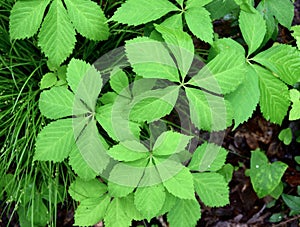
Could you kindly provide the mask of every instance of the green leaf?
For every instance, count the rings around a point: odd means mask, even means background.
[[[43,226],[47,225],[49,212],[48,209],[44,203],[42,197],[35,195],[32,200],[29,207],[27,206],[26,214],[27,216],[27,220],[31,220],[31,227],[34,223],[37,226]]]
[[[135,193],[134,194],[134,203],[136,207],[147,220],[149,221],[158,214],[159,210],[163,207],[165,200],[166,197],[165,190],[164,186],[161,184],[157,184],[159,185],[155,185],[146,187],[138,187]]]
[[[110,197],[106,195],[106,196],[98,198],[90,198],[80,201],[80,203],[75,212],[75,221],[74,225],[79,226],[92,226],[96,224],[103,219],[107,208],[109,205],[110,201]]]
[[[296,25],[292,27],[291,31],[293,31],[292,35],[296,41],[297,45],[297,48],[300,49],[300,25]]]
[[[73,24],[77,31],[83,36],[89,39],[97,41],[104,40],[108,39],[109,33],[109,29],[106,20],[107,20],[104,14],[99,5],[92,1],[88,0],[64,0],[67,7],[70,18]]]
[[[196,226],[197,222],[201,217],[201,211],[199,203],[195,200],[188,200],[178,199],[175,206],[171,209],[167,216],[167,219],[170,225],[170,226],[183,227],[192,227]]]
[[[166,214],[167,213],[173,208],[177,200],[177,197],[174,196],[167,191],[165,191],[166,196],[164,204],[160,211],[158,212],[157,216]]]
[[[194,57],[194,47],[193,42],[190,36],[186,33],[180,30],[176,30],[169,27],[164,26],[160,25],[156,25],[155,27],[157,31],[159,31],[167,44],[168,44],[168,47],[171,51],[173,53],[182,76],[183,78],[188,73]]]
[[[135,73],[145,78],[156,78],[167,79],[175,82],[179,82],[178,69],[169,52],[165,47],[163,43],[151,39],[146,37],[140,37],[127,41],[125,47],[127,57]]]
[[[196,127],[200,129],[211,131],[216,130],[221,130],[232,124],[232,113],[228,101],[224,100],[224,98],[207,93],[197,89],[191,88],[186,88],[186,92],[189,103],[191,120]]]
[[[102,172],[106,167],[110,161],[110,158],[107,153],[107,147],[104,141],[105,141],[99,133],[98,129],[96,125],[96,121],[87,117],[86,120],[87,122],[81,127],[75,128],[74,133],[76,137],[76,144],[79,151],[83,159],[88,165],[91,168],[98,174]],[[78,125],[80,124],[76,122],[77,119],[75,117],[73,124]]]
[[[266,67],[276,74],[282,80],[286,83],[293,86],[300,78],[300,56],[299,52],[296,48],[289,45],[281,44],[276,45],[256,55],[253,59],[255,61]]]
[[[121,198],[121,203],[128,217],[130,217],[135,220],[142,220],[146,218],[138,211],[139,210],[135,207],[134,202],[134,195],[132,192],[131,194],[123,198]]]
[[[108,181],[108,187],[109,195],[112,197],[124,197],[128,195],[134,191],[135,187],[133,187],[122,185],[117,184],[110,181]]]
[[[242,123],[248,120],[252,115],[256,108],[260,98],[260,92],[257,73],[254,71],[252,67],[248,66],[247,67],[246,77],[245,79],[235,91],[231,93],[226,96],[226,100],[227,100],[231,103],[233,111],[233,116],[235,124],[234,125],[234,129],[235,129]]]
[[[42,78],[40,84],[40,89],[44,89],[49,88],[53,86],[57,83],[57,77],[55,73],[46,73]]]
[[[185,166],[180,167],[175,163],[172,161],[166,161],[159,162],[155,158],[157,168],[162,180],[163,180],[163,184],[168,191],[175,196],[182,199],[194,199],[194,192],[193,179],[192,175],[189,171],[188,168],[184,167]]]
[[[213,1],[207,5],[206,4],[206,8],[211,14],[211,16],[212,20],[219,19],[225,16],[226,15],[228,15],[239,8],[237,4],[236,4],[234,0],[215,0]]]
[[[289,115],[289,119],[290,121],[294,120],[298,120],[300,117],[300,93],[299,91],[295,89],[291,89],[290,92],[290,99],[292,102],[292,106]]]
[[[116,70],[112,72],[110,78],[109,82],[111,87],[116,93],[121,94],[127,97],[131,97],[131,94],[129,88],[129,83],[128,78],[125,72],[120,69],[116,69]]]
[[[183,30],[183,24],[182,15],[180,14],[177,14],[173,15],[169,17],[160,24],[160,25],[178,30]],[[152,38],[151,35],[150,37]]]
[[[209,61],[215,57],[219,54],[220,54],[232,51],[234,53],[232,54],[237,54],[241,56],[245,56],[245,50],[242,45],[235,41],[235,40],[228,38],[224,38],[220,39],[217,39],[212,45],[212,47],[209,52],[209,57],[208,59]]]
[[[245,57],[238,52],[231,50],[230,51],[226,51],[218,55],[199,71],[198,74],[193,77],[188,83],[197,86],[204,88],[212,92],[220,94],[225,94],[229,93],[233,91],[243,82],[246,69],[245,64]]]
[[[120,144],[114,146],[107,151],[107,152],[110,156],[116,160],[120,161],[124,161],[128,162],[131,161],[135,161],[139,159],[147,158],[149,156],[149,152],[147,148],[139,142],[137,141],[126,141],[119,143]]]
[[[254,151],[253,151],[251,156],[250,163],[250,176],[251,182],[255,192],[256,192],[258,197],[261,198],[270,194],[278,185],[281,181],[281,178],[283,175],[288,166],[284,163],[277,161],[271,164],[269,163],[267,158],[265,154],[262,152],[258,150]]]
[[[117,104],[108,104],[100,107],[96,109],[96,118],[99,123],[108,134],[110,137],[116,141],[134,140],[138,138],[139,138],[140,132],[139,124],[135,123],[136,122],[129,121],[122,117],[124,113],[124,108],[118,106],[120,103],[120,99],[116,99]]]
[[[82,201],[89,198],[98,198],[107,192],[107,186],[99,181],[98,179],[94,179],[87,181],[83,180],[80,178],[75,178],[77,179],[73,182],[71,184],[69,188],[68,192],[74,200],[78,201]]]
[[[210,13],[203,7],[200,5],[194,3],[200,2],[196,0],[188,0],[186,4],[186,10],[184,14],[187,25],[191,32],[198,38],[210,44],[213,42],[213,28],[212,21],[210,17]]]
[[[108,227],[126,227],[131,226],[131,222],[132,218],[127,215],[121,198],[116,198],[112,200],[112,201],[109,205],[104,218],[105,226]]]
[[[259,76],[260,96],[260,108],[263,114],[266,119],[278,124],[281,124],[283,119],[286,115],[290,104],[288,87],[271,73],[271,72],[257,65],[252,65]]]
[[[72,123],[72,119],[64,119],[62,120],[58,120],[49,124],[45,127],[42,130],[38,135],[36,143],[36,147],[34,156],[34,160],[60,162],[67,158],[71,150],[74,149],[75,144],[74,131]]]
[[[222,167],[225,163],[228,152],[223,148],[212,143],[204,143],[196,149],[193,155],[190,163],[188,167],[190,170],[201,171],[201,172],[208,171],[216,171],[222,168]]]
[[[74,103],[74,94],[71,92],[65,87],[54,87],[49,90],[46,90],[41,93],[39,101],[39,108],[42,114],[43,115],[50,119],[56,119],[71,116],[75,113],[78,114],[86,113],[88,110],[83,106],[73,109]]]
[[[287,205],[291,210],[300,212],[300,197],[296,196],[289,195],[287,194],[282,194],[282,198]]]
[[[76,148],[71,151],[69,155],[69,164],[74,172],[81,178],[85,180],[89,180],[93,179],[97,176],[97,172],[94,171],[88,164],[83,157],[80,151]]]
[[[172,11],[178,11],[179,9],[174,5],[167,0],[159,0],[161,1],[153,0],[128,0],[120,6],[114,14],[111,20],[120,23],[131,25],[137,25],[144,24],[157,19],[168,13]]]
[[[76,40],[75,35],[75,30],[70,20],[66,10],[63,5],[61,1],[57,0],[53,0],[50,7],[48,12],[43,22],[40,30],[39,37],[38,45],[39,45],[53,67],[58,68],[63,61],[71,54],[74,48]]]
[[[100,74],[95,67],[88,64],[83,61],[75,59],[72,59],[68,66],[67,75],[67,79],[68,83],[75,94],[75,98],[77,103],[82,103],[87,107],[91,113],[95,111],[96,102],[100,93],[102,86],[102,78]]]
[[[10,34],[11,39],[21,39],[28,38],[34,35],[38,30],[42,21],[45,10],[50,0],[42,0],[38,1],[32,0],[28,0],[26,1],[17,1],[14,5],[11,11],[9,20]]]
[[[201,200],[205,205],[212,207],[217,207],[224,206],[228,204],[229,204],[229,189],[227,184],[223,176],[217,173],[195,173],[194,175],[193,173],[195,189]]]
[[[255,9],[255,13],[250,13],[243,11],[240,12],[239,21],[239,25],[243,36],[249,48],[248,52],[248,56],[254,52],[259,48],[263,41],[266,33],[266,24],[264,20],[262,15],[256,10]]]
[[[281,130],[278,136],[279,140],[281,140],[285,145],[289,145],[291,143],[293,135],[292,136],[292,132],[291,128],[288,128]]]
[[[178,95],[179,91],[179,86],[168,86],[167,88],[161,89],[151,90],[141,94],[141,95],[135,97],[132,102],[130,106],[130,119],[134,121],[142,122],[144,121],[151,122],[163,117],[170,113],[174,107],[177,100]]]
[[[279,1],[275,0],[265,0],[263,1],[265,5],[269,10],[272,15],[276,17],[276,18],[279,22],[281,24],[287,28],[290,29],[292,22],[294,14],[294,7],[291,1],[289,0],[283,0]]]
[[[158,156],[171,155],[183,151],[188,144],[189,142],[192,138],[191,136],[187,136],[176,132],[170,131],[166,131],[159,136],[156,141],[153,148],[153,155]]]

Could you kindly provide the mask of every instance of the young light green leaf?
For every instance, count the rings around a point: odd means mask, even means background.
[[[233,111],[233,117],[235,124],[234,123],[234,128],[236,128],[242,123],[248,120],[252,115],[256,108],[260,98],[260,92],[258,80],[258,76],[257,74],[251,66],[247,66],[246,78],[245,79],[235,91],[225,96],[226,100],[227,100],[231,103]]]
[[[283,129],[281,130],[278,136],[278,139],[282,141],[285,145],[289,145],[291,143],[293,135],[292,136],[292,132],[291,128],[287,127],[289,128]]]
[[[99,123],[108,134],[110,137],[116,141],[122,141],[138,139],[140,134],[140,125],[134,122],[126,120],[126,119],[121,116],[124,114],[124,109],[121,108],[119,109],[112,104],[109,104],[101,106],[100,107],[96,109],[96,118]],[[120,104],[120,99],[117,99],[118,104]]]
[[[251,156],[250,165],[250,177],[252,185],[259,198],[261,198],[265,196],[270,194],[277,187],[280,182],[283,175],[288,166],[284,163],[277,161],[271,164],[269,163],[267,158],[265,154],[262,152],[258,150],[252,152]]]
[[[66,77],[68,84],[73,92],[76,93],[78,89],[78,87],[81,82],[83,78],[91,67],[89,64],[83,61],[78,59],[72,58],[69,64],[68,64]]]
[[[156,157],[156,165],[159,173],[163,182],[163,184],[168,191],[175,196],[182,199],[194,199],[194,192],[193,179],[192,175],[186,167],[178,165],[178,164],[170,160],[171,161],[159,161]]]
[[[223,38],[221,39],[217,39],[212,45],[212,47],[209,52],[209,56],[208,59],[210,60],[217,56],[219,54],[225,53],[229,51],[231,51],[235,54],[238,54],[242,56],[245,56],[245,50],[242,45],[235,41],[235,40],[228,38]]]
[[[248,52],[248,56],[254,52],[259,48],[262,43],[266,33],[266,24],[264,20],[262,15],[256,10],[255,9],[255,13],[251,13],[243,11],[240,12],[239,21],[239,26],[241,30],[243,36],[249,48]]]
[[[186,10],[184,14],[186,22],[191,32],[198,38],[210,44],[213,42],[213,28],[212,21],[210,17],[210,13],[203,7],[201,5],[193,4],[193,2],[200,2],[196,0],[188,0],[187,3]]]
[[[135,220],[144,220],[145,218],[138,210],[134,204],[134,193],[131,193],[131,194],[127,196],[120,199],[121,201],[121,203],[128,217],[130,217]]]
[[[98,179],[94,179],[86,181],[81,179],[82,178],[75,178],[77,179],[73,182],[71,184],[69,188],[68,192],[73,199],[77,201],[82,201],[89,198],[98,198],[107,192],[107,186],[99,181]]]
[[[133,219],[126,214],[126,210],[124,208],[124,203],[123,203],[121,198],[116,198],[112,200],[112,201],[109,205],[104,218],[104,222],[106,227],[124,227],[131,226],[131,221]]]
[[[83,106],[80,108],[79,104],[77,109],[73,109],[74,103],[74,94],[71,92],[65,87],[54,87],[49,90],[46,90],[41,93],[39,101],[39,108],[42,114],[43,115],[50,119],[56,119],[65,117],[73,115],[74,113],[78,114],[82,114],[88,112],[88,110]]]
[[[146,187],[138,187],[135,193],[134,194],[134,203],[136,207],[145,218],[149,221],[158,214],[159,210],[163,207],[165,200],[166,197],[165,190],[164,186],[161,184],[157,184],[159,185],[155,185]]]
[[[269,10],[272,15],[275,16],[279,23],[289,29],[290,29],[292,22],[294,14],[294,7],[291,1],[289,0],[283,0],[279,1],[275,0],[264,0],[265,7]]]
[[[166,131],[159,136],[156,141],[153,148],[153,155],[158,156],[171,155],[183,151],[188,144],[191,138],[193,137],[184,135],[183,134],[171,131]]]
[[[101,9],[95,2],[88,0],[87,1],[83,0],[64,0],[67,7],[70,18],[77,31],[86,38],[97,41],[104,40],[108,39],[109,34],[109,30],[104,13]]]
[[[125,162],[135,161],[139,159],[147,158],[149,156],[149,152],[147,148],[139,142],[134,140],[135,141],[125,141],[118,144],[110,148],[107,152],[110,156],[116,160],[121,161],[127,161]]]
[[[295,89],[291,89],[290,92],[290,99],[292,102],[292,106],[289,115],[289,120],[298,120],[300,117],[300,93],[299,91]]]
[[[42,78],[40,84],[40,89],[44,89],[49,88],[53,86],[57,83],[57,77],[55,73],[46,73]]]
[[[174,5],[167,0],[159,0],[161,1],[153,0],[128,0],[120,6],[114,14],[111,20],[120,23],[131,25],[137,25],[144,24],[157,19],[168,13],[172,11],[178,11],[179,9]]]
[[[282,194],[282,198],[286,204],[291,210],[300,212],[300,197],[296,196],[294,196],[286,194]]]
[[[193,77],[188,83],[197,86],[204,88],[212,92],[220,94],[225,94],[229,93],[233,91],[243,82],[246,69],[245,64],[245,57],[238,52],[231,50],[230,51],[226,51],[218,55],[199,71],[198,74]]]
[[[193,42],[190,36],[186,33],[180,30],[176,30],[169,27],[167,27],[160,25],[156,25],[155,27],[157,31],[161,33],[165,41],[168,45],[168,47],[171,51],[173,53],[182,76],[183,78],[188,73],[194,57],[194,47]]]
[[[128,78],[125,72],[120,69],[115,69],[111,74],[109,82],[112,89],[117,93],[123,95],[127,97],[131,97],[131,94],[129,88],[129,83]]]
[[[48,12],[42,24],[39,35],[39,39],[38,44],[47,57],[50,63],[53,67],[58,68],[63,61],[71,54],[74,48],[76,40],[75,35],[75,30],[70,20],[66,10],[63,5],[61,1],[57,0],[53,0],[50,7]]]
[[[211,14],[212,21],[213,20],[219,19],[221,18],[232,13],[234,11],[235,11],[239,10],[239,6],[236,4],[234,0],[215,0],[211,2],[205,7]]]
[[[188,167],[190,170],[201,171],[199,172],[210,171],[216,171],[222,168],[222,167],[225,163],[228,152],[223,148],[214,144],[210,143],[204,143],[196,149],[194,153],[191,161]]]
[[[228,204],[229,204],[229,189],[227,184],[223,176],[217,173],[195,173],[194,175],[193,173],[195,189],[201,200],[204,204],[211,207],[215,207],[224,206]]]
[[[167,219],[170,224],[170,226],[183,227],[192,227],[196,226],[197,222],[201,217],[201,211],[199,203],[195,200],[191,200],[177,199],[176,204],[169,212],[167,216]]]
[[[165,191],[166,196],[164,204],[160,211],[159,211],[157,215],[159,215],[157,216],[163,215],[169,212],[173,208],[176,203],[176,202],[178,199],[178,198],[174,196],[170,193],[167,191]]]
[[[293,31],[292,35],[296,41],[297,45],[297,48],[300,49],[300,25],[296,25],[292,27],[291,31]]]
[[[128,186],[124,185],[121,185],[114,183],[110,181],[108,181],[108,187],[109,195],[112,197],[124,197],[128,195],[134,191],[135,187]]]
[[[38,1],[32,0],[26,1],[17,1],[14,5],[11,11],[9,20],[10,26],[10,35],[11,39],[21,39],[28,38],[34,35],[38,30],[42,21],[45,10],[50,1],[51,0],[42,0]]]
[[[232,124],[232,111],[229,106],[228,102],[221,97],[210,94],[197,89],[191,88],[186,88],[186,92],[189,103],[191,120],[195,126],[201,129],[210,131],[217,130],[221,130]]]
[[[261,52],[252,59],[257,62],[266,67],[276,74],[282,80],[286,83],[293,86],[297,82],[299,81],[300,77],[300,55],[299,50],[292,46],[283,44],[279,44],[270,48],[265,51]]]
[[[80,203],[75,212],[75,221],[74,225],[79,226],[92,226],[96,224],[103,219],[108,206],[109,206],[110,201],[110,197],[108,195],[98,198],[90,198],[80,201]]]
[[[183,30],[183,24],[182,15],[180,14],[177,14],[173,15],[169,17],[160,24],[160,25],[178,30]]]
[[[141,94],[141,95],[135,97],[132,102],[130,106],[130,119],[134,121],[142,122],[144,121],[151,122],[163,117],[170,113],[174,107],[177,100],[178,95],[179,91],[179,86],[169,86],[169,87],[162,89],[151,90]]]
[[[176,82],[179,82],[179,78],[178,71],[177,67],[168,50],[167,50],[162,42],[156,41],[146,37],[139,37],[134,39],[127,41],[125,47],[126,51],[126,55],[135,73],[145,78],[156,78],[165,79]]]
[[[34,160],[47,161],[60,162],[64,160],[69,154],[72,149],[74,149],[75,144],[74,131],[72,123],[72,119],[65,119],[61,120],[58,120],[49,124],[45,127],[42,130],[38,135],[36,143],[36,147],[34,156]]]
[[[77,147],[71,151],[69,155],[69,162],[68,162],[72,169],[81,179],[85,180],[89,180],[93,179],[97,176],[97,172],[94,171],[88,164],[83,157],[81,153],[78,149]]]
[[[257,65],[252,65],[259,76],[260,96],[260,107],[264,117],[269,120],[280,125],[287,112],[290,104],[288,87],[271,73],[271,72]]]

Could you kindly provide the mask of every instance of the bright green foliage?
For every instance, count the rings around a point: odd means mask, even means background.
[[[189,81],[190,84],[204,88],[212,92],[220,94],[225,94],[229,93],[233,91],[237,88],[239,84],[241,84],[244,79],[245,69],[246,71],[245,64],[245,58],[238,52],[232,51],[228,51],[218,55],[199,71],[199,73],[193,77],[191,81]]]
[[[236,128],[242,123],[250,118],[255,110],[259,102],[260,96],[260,92],[258,80],[258,76],[257,74],[252,67],[248,66],[247,67],[246,77],[245,79],[239,87],[233,92],[224,97],[229,101],[231,105],[233,110],[234,128]]]
[[[256,55],[253,60],[261,64],[266,67],[273,72],[282,80],[286,83],[290,85],[294,85],[300,78],[300,55],[299,51],[295,48],[288,45],[280,44],[272,47]]]
[[[130,113],[130,119],[134,121],[140,122],[144,121],[151,122],[165,116],[171,112],[174,107],[177,100],[178,95],[179,91],[179,87],[175,86],[169,86],[169,87],[162,89],[151,90],[144,93],[134,98],[131,104]]]
[[[255,13],[251,13],[243,11],[241,11],[239,18],[239,25],[243,36],[249,48],[248,53],[249,56],[251,54],[258,49],[263,41],[264,38],[266,33],[266,25],[264,20],[262,16],[259,12],[255,10]]]
[[[93,40],[106,40],[109,35],[109,31],[105,16],[100,7],[94,2],[90,0],[86,1],[82,0],[56,0],[52,1],[43,21],[43,17],[46,9],[50,1],[46,0],[37,1],[33,0],[27,1],[17,1],[12,9],[10,19],[10,33],[11,39],[21,39],[28,38],[37,33],[40,27],[38,44],[49,60],[48,64],[49,68],[53,70],[57,69],[60,65],[72,52],[75,46],[76,36],[75,28],[81,35]],[[64,5],[65,3],[67,7],[67,11]]]
[[[192,227],[196,226],[197,221],[200,219],[201,215],[201,210],[199,205],[197,201],[195,200],[178,200],[175,207],[170,210],[170,211],[167,216],[167,219],[170,224],[170,226],[187,227]]]
[[[118,94],[122,94],[122,95],[127,97],[131,97],[131,94],[129,88],[129,82],[127,76],[125,72],[119,69],[117,69],[115,73],[114,70],[111,74],[110,80],[109,82],[112,89]]]
[[[184,14],[186,22],[189,28],[194,35],[200,39],[206,42],[211,44],[213,40],[213,30],[212,21],[210,17],[210,13],[202,6],[212,1],[192,0],[188,0],[186,4],[186,11]]]
[[[34,158],[36,160],[45,161],[47,160],[56,162],[60,162],[67,158],[71,150],[74,149],[75,144],[75,140],[74,135],[72,124],[72,119],[65,119],[59,120],[51,123],[44,128],[38,136],[36,144],[36,150]]]
[[[287,113],[288,108],[290,104],[288,87],[281,81],[277,78],[269,71],[257,65],[253,65],[253,67],[257,73],[259,77],[260,95],[260,107],[264,117],[269,120],[275,123],[280,124]]]
[[[76,30],[83,36],[89,39],[98,41],[100,40],[104,40],[108,39],[109,29],[106,23],[106,19],[104,14],[101,9],[96,3],[92,1],[78,0],[64,0],[67,7],[69,16]]]
[[[42,78],[40,84],[40,89],[44,89],[49,88],[53,86],[57,83],[57,78],[55,73],[46,73]]]
[[[293,31],[292,35],[296,41],[298,49],[300,49],[300,25],[296,25],[292,27],[291,30]]]
[[[285,145],[289,145],[291,143],[293,135],[292,137],[292,133],[291,128],[287,128],[282,130],[281,131],[278,136],[278,137]]]
[[[296,120],[300,118],[300,93],[299,91],[295,89],[291,89],[290,92],[290,99],[292,103],[292,107],[289,114],[289,120]]]
[[[287,28],[290,29],[292,23],[294,12],[294,8],[292,2],[289,0],[283,0],[279,1],[275,0],[263,0],[262,3],[268,10],[269,14],[275,17],[279,22],[281,24]]]
[[[202,172],[207,171],[217,171],[222,168],[222,167],[225,163],[226,157],[228,152],[223,148],[211,143],[204,143],[196,149],[189,165],[190,170],[198,171]]]
[[[21,39],[28,38],[34,35],[38,30],[42,21],[45,10],[50,1],[51,0],[42,0],[38,1],[34,0],[31,0],[27,1],[17,1],[13,7],[11,11],[10,20],[10,33],[11,39]]]
[[[49,60],[51,66],[58,67],[72,52],[75,45],[76,40],[75,35],[76,34],[72,24],[70,20],[66,10],[60,0],[54,0],[51,4],[50,8],[45,18],[40,30],[39,37],[39,45],[44,53]]]
[[[282,194],[282,198],[287,205],[291,210],[292,213],[292,211],[295,212],[300,213],[300,197],[298,196],[294,196],[286,194]]]
[[[235,2],[234,0],[214,0],[204,7],[210,12],[212,20],[219,19],[229,14],[235,10],[238,10],[238,6]]]
[[[134,194],[134,203],[136,207],[146,219],[151,220],[151,218],[156,216],[163,206],[165,201],[166,195],[164,186],[161,184],[145,187],[139,187]]]
[[[283,175],[288,166],[284,163],[277,161],[271,164],[269,163],[267,158],[266,155],[261,151],[257,150],[252,152],[250,163],[250,177],[252,185],[259,198],[261,198],[270,194],[271,194],[281,181],[281,178]]]
[[[232,113],[228,102],[221,97],[209,94],[197,89],[191,88],[186,88],[186,92],[189,103],[190,109],[190,114],[191,120],[195,126],[200,129],[209,130],[207,131],[220,130],[224,129],[228,126],[231,125]]]
[[[213,207],[220,206],[224,206],[228,204],[229,202],[229,190],[226,182],[223,176],[217,173],[195,173],[194,175],[193,173],[195,189],[201,200],[205,205]]]
[[[111,20],[116,21],[120,23],[131,25],[137,25],[144,24],[151,21],[155,20],[172,11],[176,11],[179,10],[178,8],[167,0],[162,0],[158,1],[154,0],[127,0],[121,7],[117,9],[117,10],[111,19]]]

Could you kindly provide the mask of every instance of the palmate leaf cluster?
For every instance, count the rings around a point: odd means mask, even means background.
[[[221,131],[234,124],[234,129],[250,118],[258,105],[265,119],[278,124],[282,123],[292,102],[290,119],[300,118],[297,108],[299,101],[298,91],[290,88],[299,82],[300,59],[299,50],[291,45],[277,44],[265,49],[265,44],[277,34],[278,23],[292,30],[297,41],[299,29],[291,26],[293,5],[289,0],[280,1],[262,0],[255,8],[253,0],[178,0],[171,2],[167,0],[126,0],[107,21],[101,7],[91,0],[30,0],[16,2],[10,16],[10,39],[23,39],[38,34],[38,45],[48,58],[48,67],[55,72],[46,73],[41,81],[41,93],[38,105],[42,115],[51,120],[37,136],[34,160],[60,162],[66,159],[77,176],[69,189],[70,196],[79,203],[75,216],[75,225],[87,226],[104,220],[105,226],[130,226],[133,220],[146,220],[165,214],[171,226],[195,226],[201,217],[201,207],[198,200],[211,207],[224,206],[229,203],[229,184],[231,171],[224,165],[229,151],[210,141],[203,141],[190,152],[189,148],[195,136],[192,132],[180,132],[164,127],[154,130],[153,125],[179,109],[184,104],[187,108],[187,120],[198,129],[210,132]],[[146,35],[125,40],[124,53],[131,70],[116,66],[111,71],[107,85],[101,69],[73,57],[66,65],[60,65],[72,54],[76,41],[76,33],[95,41],[106,40],[109,34],[108,21],[133,26],[147,25],[153,29]],[[278,198],[282,191],[281,178],[287,166],[280,162],[270,163],[261,151],[253,151],[251,158],[250,178],[254,189],[259,197],[269,195]],[[244,40],[242,44],[230,38],[217,38],[213,30],[213,21],[229,13],[235,14]],[[195,52],[194,37],[210,44],[210,51],[205,65]],[[220,12],[220,6],[224,6],[224,10]],[[149,136],[144,135],[149,129]]]

